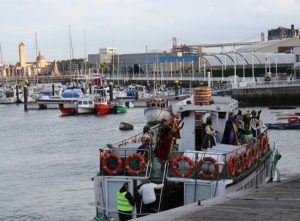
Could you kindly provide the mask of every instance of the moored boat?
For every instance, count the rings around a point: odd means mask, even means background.
[[[78,100],[77,113],[80,114],[91,114],[95,112],[95,104],[94,99],[87,97],[85,98],[81,98]]]
[[[290,117],[289,117],[287,122],[270,123],[266,123],[266,126],[270,129],[288,130],[300,129],[300,116],[296,116],[298,115]]]
[[[108,104],[107,99],[106,97],[102,96],[95,96],[95,113],[100,116],[107,115],[109,114],[111,109],[110,104]]]
[[[166,120],[170,119],[171,115],[171,111],[169,107],[169,103],[167,99],[163,98],[153,98],[147,102],[147,106],[145,110],[144,111],[144,115],[148,124],[156,124],[161,122],[163,118],[164,119]]]
[[[111,113],[117,114],[126,113],[127,111],[127,106],[126,108],[125,103],[124,101],[120,101],[118,102],[114,102],[110,103],[111,111]]]
[[[129,190],[137,200],[134,217],[138,217],[143,209],[143,204],[137,190],[148,178],[153,182],[165,184],[163,189],[157,193],[157,200],[155,204],[155,211],[158,212],[219,196],[235,191],[248,188],[253,188],[269,180],[271,176],[273,150],[270,148],[267,127],[260,128],[255,135],[251,133],[239,138],[233,144],[216,142],[211,148],[203,149],[203,145],[205,138],[205,119],[211,119],[213,127],[218,133],[214,136],[221,139],[225,133],[224,129],[229,118],[238,107],[238,102],[230,97],[212,97],[210,101],[204,104],[193,97],[179,102],[172,107],[173,111],[180,116],[183,126],[180,131],[180,136],[171,132],[172,136],[162,136],[169,125],[157,125],[151,128],[152,139],[156,154],[152,159],[151,149],[141,149],[142,133],[100,148],[100,160],[99,171],[93,179],[94,183],[96,205],[96,215],[95,220],[104,219],[111,219],[118,220],[117,201],[117,192],[126,181],[129,185]],[[246,114],[241,117],[237,115],[235,119],[247,119]],[[166,158],[161,158],[164,151]],[[235,130],[234,135],[238,136]]]

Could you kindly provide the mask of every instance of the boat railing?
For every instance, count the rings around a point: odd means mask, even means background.
[[[247,144],[239,146],[222,145],[222,144],[214,146],[213,148],[207,151],[192,151],[178,152],[175,158],[171,159],[169,163],[170,165],[167,170],[167,179],[171,180],[178,179],[192,179],[207,180],[211,181],[223,179],[239,179],[255,169],[264,159],[268,155],[270,148],[266,131],[263,131],[258,138],[251,139]]]
[[[152,162],[151,157],[151,152],[145,148],[141,148],[139,142],[131,145],[124,148],[100,149],[100,160],[99,164],[100,166],[98,175],[109,176],[132,176],[140,178],[149,178],[151,171],[151,166]]]

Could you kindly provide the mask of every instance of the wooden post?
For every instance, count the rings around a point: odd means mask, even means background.
[[[113,99],[113,82],[109,82],[109,93],[110,101],[114,100]]]
[[[24,92],[24,111],[25,111],[29,110],[27,109],[28,99],[28,88],[27,84],[24,84],[23,92],[24,90],[23,94]]]
[[[19,94],[19,86],[17,83],[16,87],[16,91],[17,103],[18,105],[20,103]]]
[[[53,83],[52,85],[52,94],[54,97],[55,93],[55,88]]]

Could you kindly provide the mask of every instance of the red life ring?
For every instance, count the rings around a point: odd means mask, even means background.
[[[112,152],[112,153],[107,154],[103,156],[102,167],[105,172],[109,175],[115,175],[121,173],[122,171],[123,164],[121,158],[116,153]],[[115,159],[118,163],[118,164],[116,169],[113,169],[109,168],[108,163],[109,159]]]
[[[227,168],[229,176],[234,177],[236,174],[236,166],[237,160],[236,156],[231,156],[228,161],[227,166]]]
[[[184,177],[188,177],[193,173],[195,166],[193,162],[189,157],[185,156],[180,156],[178,157],[177,157],[173,160],[172,165],[173,170],[176,175],[176,176],[186,178]],[[179,162],[181,161],[185,161],[189,164],[189,168],[187,172],[186,173],[182,173],[179,169]]]
[[[137,141],[134,137],[131,141],[131,143],[136,143]]]
[[[209,179],[209,180],[217,178],[217,177],[219,173],[219,167],[218,163],[214,158],[210,157],[204,157],[199,163],[197,167],[199,172],[198,175],[203,178],[205,179]],[[204,165],[202,164],[207,164],[208,162],[210,168],[210,165],[213,165],[214,167],[213,172],[208,171],[208,172],[203,170],[202,166]]]
[[[130,155],[126,158],[125,163],[125,167],[130,175],[138,175],[142,172],[144,172],[146,163],[145,162],[144,157],[141,155],[137,153],[135,153]],[[138,170],[134,170],[130,165],[130,164],[133,159],[137,159],[139,162],[139,168]]]
[[[236,167],[237,174],[240,174],[245,170],[246,160],[245,158],[246,154],[245,152],[242,152],[238,155]]]

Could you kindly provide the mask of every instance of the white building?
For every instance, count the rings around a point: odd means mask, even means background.
[[[99,48],[99,53],[97,54],[90,54],[88,55],[88,59],[89,63],[96,64],[94,65],[98,66],[105,63],[107,64],[111,64],[112,62],[113,55],[116,55],[117,53],[117,48],[112,48],[109,47],[105,48]]]

